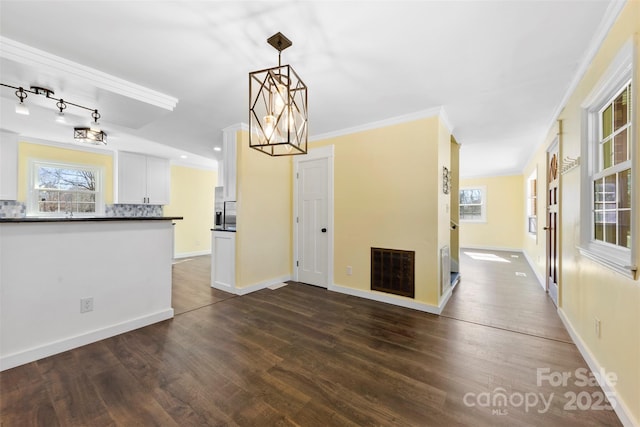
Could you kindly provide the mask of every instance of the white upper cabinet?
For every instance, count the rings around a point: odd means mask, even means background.
[[[17,175],[18,153],[18,136],[17,134],[4,131],[0,131],[0,200],[17,200]]]
[[[170,163],[168,159],[149,156],[137,153],[123,152],[118,152],[117,171],[117,203],[122,204],[147,204],[164,205],[169,204],[170,196]]]

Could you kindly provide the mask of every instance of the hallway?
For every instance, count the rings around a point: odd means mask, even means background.
[[[462,279],[444,310],[442,316],[482,325],[564,342],[573,343],[558,315],[554,304],[542,288],[524,256],[521,252],[494,251],[460,248],[460,259]]]

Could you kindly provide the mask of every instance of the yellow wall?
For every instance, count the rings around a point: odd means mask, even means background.
[[[236,254],[236,287],[241,288],[262,283],[292,274],[292,161],[290,157],[271,157],[249,147],[247,131],[237,131],[237,213]]]
[[[523,219],[525,215],[524,206],[525,194],[522,174],[512,176],[503,176],[466,179],[461,179],[459,188],[481,186],[486,186],[486,222],[460,222],[460,247],[475,248],[489,248],[511,250],[521,250],[523,245],[523,235],[525,228],[525,223]]]
[[[334,173],[334,284],[364,291],[370,291],[370,247],[377,247],[416,251],[415,283],[416,287],[415,300],[432,305],[439,303],[438,287],[439,230],[439,226],[442,221],[448,231],[448,214],[443,222],[439,217],[441,190],[442,163],[449,160],[447,153],[444,159],[439,159],[439,146],[446,142],[448,152],[449,134],[443,130],[437,117],[420,120],[313,142],[311,148],[335,144]],[[346,274],[346,266],[352,266],[352,276]]]
[[[165,206],[163,211],[165,216],[181,216],[185,218],[175,222],[175,256],[184,256],[211,252],[211,229],[214,224],[214,190],[217,180],[217,171],[172,165],[171,170],[171,203]]]
[[[561,176],[561,245],[560,308],[579,337],[598,364],[609,372],[615,372],[618,379],[615,387],[617,399],[623,402],[636,423],[640,425],[640,282],[625,277],[581,255],[577,247],[580,242],[580,166]],[[588,94],[593,90],[616,54],[626,41],[640,32],[640,1],[630,1],[625,7],[561,114],[562,125],[560,157],[568,156],[575,157],[579,155],[586,161],[585,153],[581,153],[581,130],[582,122],[580,105]],[[639,101],[637,97],[633,100],[635,144],[634,148],[636,159],[640,165],[640,132],[636,124],[640,124]],[[544,146],[524,172],[529,173],[536,164],[541,166],[545,164]],[[633,80],[637,95],[640,82],[640,68],[636,68]],[[639,196],[640,174],[635,172],[634,197]],[[596,316],[601,322],[601,337],[596,336],[594,324]],[[554,139],[556,129],[552,129],[545,141],[545,148]],[[541,248],[527,248],[531,257],[541,252]],[[640,227],[635,227],[635,238],[640,239]],[[640,223],[640,212],[635,212],[636,225]],[[640,56],[640,52],[636,43],[636,58]]]
[[[93,165],[102,167],[104,171],[103,179],[104,191],[104,200],[105,204],[109,204],[113,203],[113,158],[111,154],[102,154],[74,149],[69,149],[20,141],[18,151],[18,201],[26,202],[29,182],[28,173],[28,162],[29,158],[53,161]]]

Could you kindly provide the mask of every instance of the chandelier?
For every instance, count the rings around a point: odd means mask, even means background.
[[[24,115],[29,115],[29,109],[24,103],[28,93],[43,96],[56,102],[56,106],[58,110],[55,120],[60,123],[66,124],[64,111],[69,105],[92,112],[91,115],[93,121],[89,127],[74,127],[74,140],[99,145],[106,145],[106,140],[107,134],[100,129],[98,120],[101,116],[97,110],[67,101],[61,98],[54,98],[54,90],[38,86],[32,86],[28,89],[0,83],[0,86],[16,89],[15,94],[19,100],[15,109],[16,113]]]
[[[249,146],[271,156],[281,156],[307,154],[308,130],[307,87],[290,65],[281,65],[281,52],[292,45],[291,41],[279,32],[269,38],[267,42],[278,51],[278,66],[249,73],[249,123],[250,127]]]

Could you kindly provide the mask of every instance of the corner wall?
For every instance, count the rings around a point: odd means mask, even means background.
[[[344,290],[362,295],[380,295],[370,290],[370,247],[377,247],[416,251],[415,282],[415,299],[394,296],[389,294],[389,299],[413,301],[435,307],[439,305],[439,247],[445,240],[448,244],[449,213],[440,215],[445,209],[443,200],[449,199],[441,193],[442,167],[449,162],[449,134],[437,116],[414,121],[311,142],[311,148],[335,144],[334,171],[334,283]],[[441,159],[441,146],[445,146],[447,154]],[[346,266],[352,266],[352,275],[346,275]]]
[[[214,224],[214,188],[217,182],[217,171],[183,166],[171,165],[171,204],[164,206],[164,216],[181,216],[185,219],[175,221],[174,232],[174,248],[176,257],[182,257],[202,255],[210,253],[211,249],[211,229]]]

